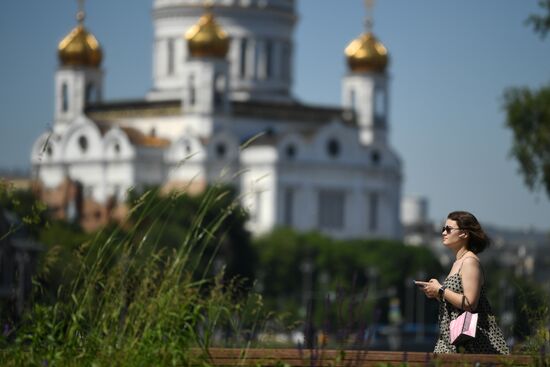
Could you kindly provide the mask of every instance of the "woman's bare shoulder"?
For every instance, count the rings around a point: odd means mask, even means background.
[[[472,253],[470,254],[466,254],[468,255],[464,256],[463,263],[466,262],[475,262],[473,261],[468,259],[472,259],[476,262],[479,263],[480,261],[479,257],[476,254]]]
[[[479,270],[481,266],[479,257],[474,254],[470,254],[472,255],[465,256],[463,260],[462,261],[461,268],[464,272],[465,269],[466,271],[473,270]]]

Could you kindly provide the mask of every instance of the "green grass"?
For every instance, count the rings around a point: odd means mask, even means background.
[[[204,267],[198,267],[199,262],[206,260],[208,269],[213,259],[201,259],[207,245],[219,246],[220,240],[215,234],[233,209],[231,205],[222,209],[215,218],[206,220],[206,212],[227,194],[222,190],[210,189],[195,216],[191,229],[177,248],[167,249],[161,242],[148,240],[154,223],[145,220],[146,213],[179,210],[171,204],[160,207],[151,190],[140,197],[133,208],[131,226],[128,230],[115,229],[105,230],[77,249],[79,271],[67,285],[58,289],[56,301],[36,303],[26,313],[16,328],[0,338],[0,365],[5,366],[35,365],[40,366],[119,366],[186,365],[206,360],[208,347],[215,341],[222,342],[225,334],[241,347],[248,346],[252,336],[264,322],[263,305],[261,296],[241,291],[238,281],[230,282],[224,281],[223,272],[208,279]],[[204,351],[203,356],[189,353],[191,348],[198,348]],[[41,292],[37,282],[35,292]]]

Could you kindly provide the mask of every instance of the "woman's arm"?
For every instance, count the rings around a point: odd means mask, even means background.
[[[482,274],[479,261],[476,257],[466,257],[463,262],[462,266],[461,275],[464,292],[467,301],[465,301],[464,309],[472,312],[477,309],[482,283]],[[453,301],[452,304],[456,307],[461,308],[462,299],[460,299],[460,304],[456,305]]]
[[[462,283],[466,299],[464,302],[464,309],[472,312],[477,309],[481,287],[482,275],[479,262],[476,258],[471,256],[464,259],[461,270]],[[436,279],[432,279],[428,282],[418,282],[424,286],[423,290],[428,298],[439,298],[439,289],[441,288],[441,284]],[[443,298],[448,302],[452,304],[455,308],[462,309],[463,295],[452,291],[448,289],[444,289]]]

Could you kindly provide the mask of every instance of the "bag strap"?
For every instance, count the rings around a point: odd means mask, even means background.
[[[471,305],[469,301],[465,295],[462,295],[462,299],[461,308],[464,312],[465,308],[464,307],[465,303],[466,301],[471,310]]]

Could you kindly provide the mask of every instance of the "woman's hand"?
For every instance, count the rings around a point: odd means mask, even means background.
[[[431,278],[428,282],[417,281],[415,282],[425,294],[427,298],[439,298],[439,290],[441,287],[441,285],[437,279],[436,279]]]

